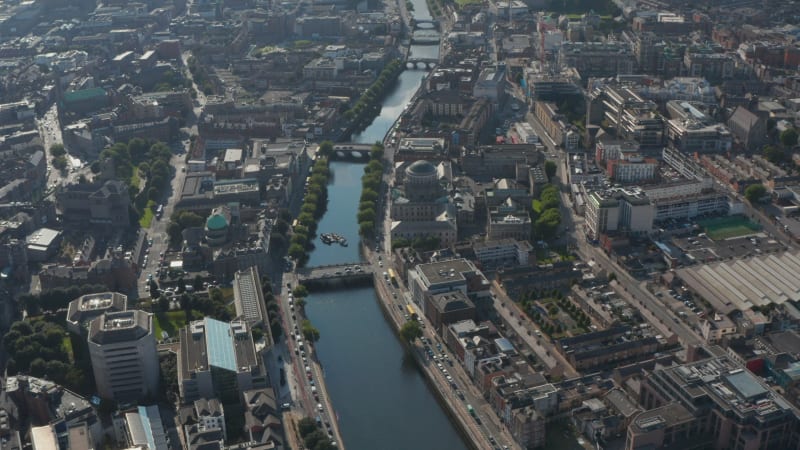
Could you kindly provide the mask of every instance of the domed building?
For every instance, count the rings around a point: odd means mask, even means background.
[[[419,160],[410,164],[400,172],[403,176],[399,186],[392,190],[392,198],[390,214],[393,221],[391,228],[392,239],[404,239],[411,240],[424,237],[436,237],[443,246],[451,245],[457,238],[456,211],[452,200],[448,194],[447,186],[450,181],[446,175],[450,173],[448,163],[442,163],[438,166],[424,160]]]
[[[410,201],[414,202],[427,201],[433,201],[445,194],[439,181],[439,172],[436,166],[429,162],[424,160],[419,160],[409,165],[405,170],[405,175],[403,184],[405,197]]]
[[[230,213],[223,208],[215,208],[206,220],[205,229],[205,238],[209,246],[220,246],[226,243],[229,235],[230,217]]]

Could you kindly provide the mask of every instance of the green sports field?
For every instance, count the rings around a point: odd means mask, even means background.
[[[714,240],[722,240],[751,234],[761,229],[759,225],[742,216],[731,216],[708,219],[697,222],[704,230],[708,237]]]

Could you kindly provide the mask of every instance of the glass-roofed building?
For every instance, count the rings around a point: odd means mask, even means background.
[[[182,402],[187,403],[202,398],[218,398],[224,403],[237,402],[244,390],[266,387],[266,372],[262,359],[257,352],[250,332],[250,328],[245,321],[223,322],[207,317],[202,320],[194,321],[180,331],[180,346],[178,356],[178,383]]]

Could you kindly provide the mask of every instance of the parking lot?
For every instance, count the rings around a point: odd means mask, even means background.
[[[673,244],[687,255],[689,262],[706,263],[737,258],[744,258],[781,251],[785,248],[783,244],[773,239],[767,233],[759,233],[746,237],[716,241],[709,238],[701,232],[700,235],[673,239]]]

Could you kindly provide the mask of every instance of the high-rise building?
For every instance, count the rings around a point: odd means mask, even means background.
[[[88,334],[88,345],[98,393],[101,397],[118,401],[137,400],[157,393],[159,380],[159,364],[154,333],[152,314],[137,310],[115,312],[108,312],[91,321]]]

